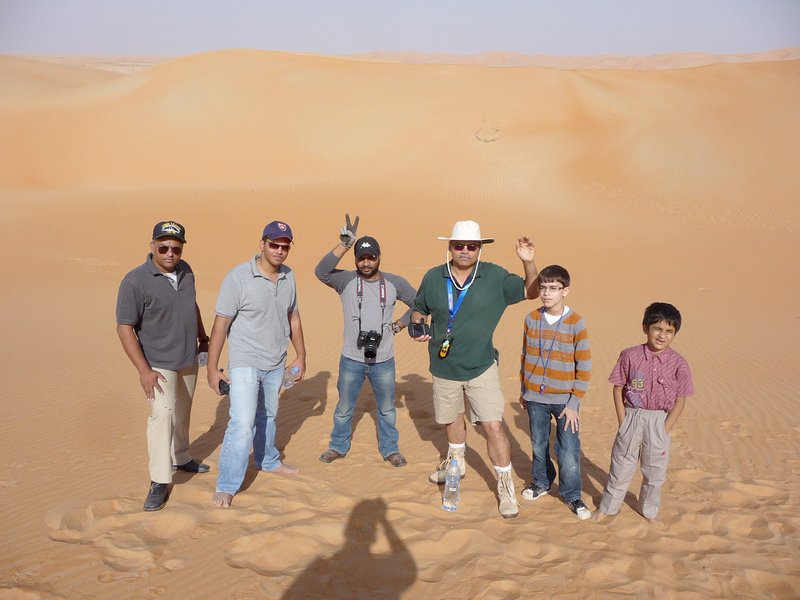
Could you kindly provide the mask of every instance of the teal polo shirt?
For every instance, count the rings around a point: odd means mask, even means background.
[[[457,381],[467,381],[482,375],[497,359],[497,352],[493,345],[493,334],[499,321],[507,306],[518,303],[527,297],[523,278],[511,273],[496,264],[481,262],[474,282],[468,289],[467,295],[456,314],[451,334],[452,340],[448,356],[444,359],[439,359],[438,352],[446,332],[449,315],[447,291],[448,270],[445,264],[430,269],[424,276],[416,297],[414,309],[423,314],[431,316],[431,339],[429,343],[430,369],[431,374],[440,378]],[[455,303],[459,294],[457,288],[453,286]]]

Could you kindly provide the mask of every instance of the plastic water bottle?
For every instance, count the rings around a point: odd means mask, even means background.
[[[444,492],[442,500],[442,506],[445,511],[453,512],[457,510],[460,498],[460,487],[461,475],[457,458],[452,458],[447,468]]]
[[[292,387],[295,383],[296,378],[300,371],[299,367],[295,366],[290,368],[286,368],[283,380],[282,386],[284,389],[288,389]]]

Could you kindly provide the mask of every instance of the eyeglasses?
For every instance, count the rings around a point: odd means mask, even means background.
[[[544,293],[555,293],[564,289],[564,286],[548,286],[540,285],[538,287],[538,291],[543,294]]]
[[[287,252],[290,250],[291,246],[288,244],[278,244],[270,241],[269,243],[268,241],[268,247],[272,250],[276,250],[280,249]]]
[[[183,250],[182,246],[158,245],[157,250],[160,255],[165,255],[172,250],[173,255],[180,256]]]
[[[475,252],[481,248],[481,244],[472,244],[456,243],[452,244],[453,249],[457,251],[461,251],[465,248],[471,252]]]

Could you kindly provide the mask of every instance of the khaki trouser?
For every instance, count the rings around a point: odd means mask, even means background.
[[[152,369],[163,375],[168,381],[159,383],[165,394],[154,391],[154,399],[151,405],[151,414],[148,420],[147,431],[150,479],[158,483],[172,483],[172,466],[184,464],[192,459],[189,453],[189,429],[191,406],[199,367],[195,366],[177,371],[173,371],[157,368]]]
[[[638,463],[641,465],[643,480],[639,496],[638,509],[645,518],[656,518],[659,509],[661,488],[665,480],[669,459],[670,437],[664,428],[667,413],[663,411],[646,410],[626,407],[626,416],[618,431],[612,452],[608,478],[599,507],[604,514],[613,515],[619,512]]]

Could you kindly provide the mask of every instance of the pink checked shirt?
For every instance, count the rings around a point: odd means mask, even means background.
[[[677,397],[691,396],[694,392],[690,370],[687,361],[673,349],[668,348],[659,353],[652,352],[645,343],[622,351],[609,377],[610,384],[623,387],[623,397],[626,406],[650,410],[672,411]]]

